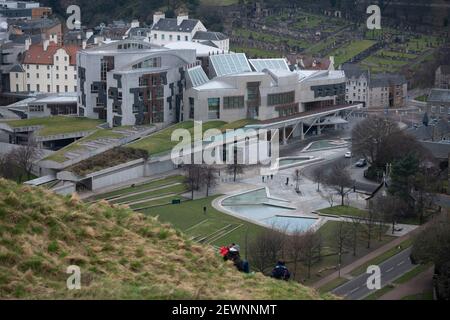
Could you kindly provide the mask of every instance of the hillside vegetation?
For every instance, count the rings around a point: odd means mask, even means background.
[[[321,296],[312,289],[290,282],[275,281],[260,274],[246,275],[237,272],[232,265],[223,262],[212,247],[198,245],[190,241],[176,230],[154,218],[135,213],[124,207],[110,205],[106,202],[100,202],[89,205],[82,202],[76,197],[64,197],[58,196],[45,189],[22,186],[0,178],[0,298],[5,299],[85,299],[284,299],[322,299],[330,296]],[[66,287],[68,265],[78,265],[81,269],[82,289],[69,291]]]

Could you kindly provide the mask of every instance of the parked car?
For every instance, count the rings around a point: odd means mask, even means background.
[[[357,161],[355,165],[356,165],[356,167],[362,168],[366,166],[367,164],[367,163],[366,159],[361,159]]]
[[[347,152],[346,154],[345,152],[345,158],[351,158],[352,157],[352,153],[351,152]]]

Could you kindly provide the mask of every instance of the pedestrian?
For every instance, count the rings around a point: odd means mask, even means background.
[[[272,277],[276,279],[288,281],[290,278],[290,273],[287,267],[286,266],[284,261],[278,261],[277,265],[275,267],[272,271],[271,276]]]
[[[289,176],[286,181],[286,185],[289,185]]]
[[[262,181],[264,184],[265,180],[264,176],[262,176],[262,177]]]

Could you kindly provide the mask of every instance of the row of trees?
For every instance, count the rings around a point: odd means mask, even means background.
[[[0,154],[0,177],[20,182],[24,180],[30,180],[32,177],[32,172],[33,164],[39,157],[40,151],[37,147],[36,142],[31,138],[28,143],[22,146],[18,146],[5,154]]]
[[[206,195],[208,198],[211,188],[217,185],[221,170],[217,166],[202,164],[204,165],[194,164],[188,164],[183,166],[182,168],[185,173],[185,181],[191,193],[191,198],[194,199],[194,191],[198,191],[204,188],[206,191]],[[234,181],[236,181],[237,175],[244,173],[244,166],[236,163],[227,166],[224,171],[228,174],[233,176]]]

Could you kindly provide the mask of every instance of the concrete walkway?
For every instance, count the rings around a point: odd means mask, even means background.
[[[341,277],[348,278],[350,277],[350,273],[359,266],[363,265],[373,259],[387,251],[397,246],[404,241],[410,238],[410,237],[418,232],[423,228],[420,227],[407,234],[394,240],[379,248],[375,250],[361,258],[353,262],[341,269]],[[317,289],[330,282],[338,278],[340,273],[337,271],[322,279],[313,284],[312,287]]]
[[[432,280],[434,272],[434,266],[433,266],[418,275],[406,283],[397,286],[392,290],[387,293],[377,300],[399,300],[403,298],[403,297],[420,294],[426,292],[432,291],[433,287]]]

